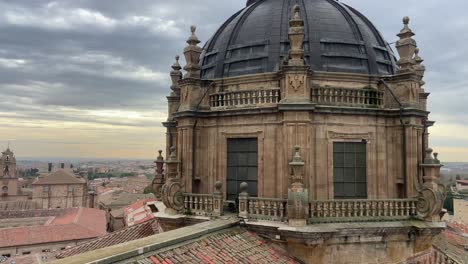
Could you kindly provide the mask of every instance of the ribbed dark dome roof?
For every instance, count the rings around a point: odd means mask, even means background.
[[[378,31],[367,18],[354,9],[340,2],[333,0],[249,0],[246,7],[229,18],[206,44],[202,56],[202,79],[218,78],[265,72],[272,72],[278,69],[282,61],[287,58],[289,49],[288,30],[288,23],[292,13],[292,7],[297,3],[301,8],[301,16],[305,22],[305,32],[304,47],[306,63],[314,70],[319,71],[358,73],[376,75],[387,75],[395,73],[395,59],[390,47]]]

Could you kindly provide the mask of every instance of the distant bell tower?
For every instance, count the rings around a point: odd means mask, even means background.
[[[14,196],[18,195],[18,188],[16,170],[17,168],[16,159],[13,152],[12,152],[9,147],[2,153],[0,160],[0,201],[1,197],[10,196]]]

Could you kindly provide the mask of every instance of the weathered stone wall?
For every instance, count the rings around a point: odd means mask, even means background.
[[[60,208],[83,207],[87,207],[87,198],[86,185],[82,184],[76,184],[72,185],[49,185],[49,191],[44,193],[43,185],[35,185],[33,188],[33,200],[39,203],[44,209],[51,208]],[[69,187],[74,189],[72,191]]]

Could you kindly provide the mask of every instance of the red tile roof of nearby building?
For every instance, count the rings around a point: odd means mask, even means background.
[[[465,184],[468,185],[468,180],[457,180],[456,182],[461,184]]]
[[[44,225],[29,226],[13,228],[0,229],[0,247],[9,247],[66,241],[88,239],[106,235],[106,221],[105,212],[96,209],[84,208],[74,208],[72,209],[65,209],[64,213],[59,213],[55,216],[51,216],[51,220]]]
[[[434,240],[433,246],[438,250],[461,263],[468,263],[468,254],[466,253],[465,246],[468,245],[468,238],[459,233],[455,232],[449,228],[436,237]]]
[[[147,205],[147,203],[156,201],[156,199],[152,198],[148,198],[146,199],[140,200],[128,206],[124,209],[124,215],[125,221],[128,226],[136,225],[137,224],[142,223],[151,219],[155,217],[154,216],[151,210]]]
[[[160,233],[162,230],[158,223],[156,219],[152,219],[143,223],[129,227],[127,227],[121,230],[104,236],[74,247],[65,250],[61,252],[55,257],[59,258],[63,258],[72,256],[99,249],[135,240],[143,238]]]
[[[33,183],[33,185],[48,185],[67,184],[86,184],[86,180],[78,177],[71,172],[68,171],[64,169],[60,169],[56,171],[43,178],[40,178]]]
[[[278,246],[269,243],[265,240],[261,238],[254,233],[239,228],[235,228],[230,230],[210,235],[199,240],[155,254],[149,258],[151,263],[158,264],[183,263],[276,263],[284,264],[295,263],[300,263],[288,254],[286,250]]]

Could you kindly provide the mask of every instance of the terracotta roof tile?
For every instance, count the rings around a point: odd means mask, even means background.
[[[60,169],[56,171],[43,178],[40,178],[33,183],[33,185],[45,185],[64,184],[86,184],[86,180],[82,178],[78,178],[77,176],[72,173],[68,171],[63,169]]]
[[[141,224],[125,228],[121,230],[104,236],[74,247],[65,250],[55,257],[59,258],[63,258],[72,256],[99,249],[131,241],[138,239],[147,237],[162,232],[162,231],[156,219],[151,220]]]
[[[57,212],[60,210],[38,210],[34,212],[24,213],[23,216],[32,215],[43,215],[52,216],[50,212],[55,212],[59,215],[55,215],[53,220],[42,226],[29,226],[13,228],[0,229],[0,247],[7,247],[45,243],[64,241],[86,239],[98,237],[106,234],[106,223],[105,212],[96,209],[84,208],[76,208],[72,209],[61,209],[66,213]]]
[[[162,251],[148,258],[153,264],[160,263],[246,263],[266,264],[279,263],[289,264],[290,263],[299,263],[290,256],[285,249],[269,243],[253,233],[239,228],[235,228],[230,230],[210,235],[197,241],[164,251]]]

